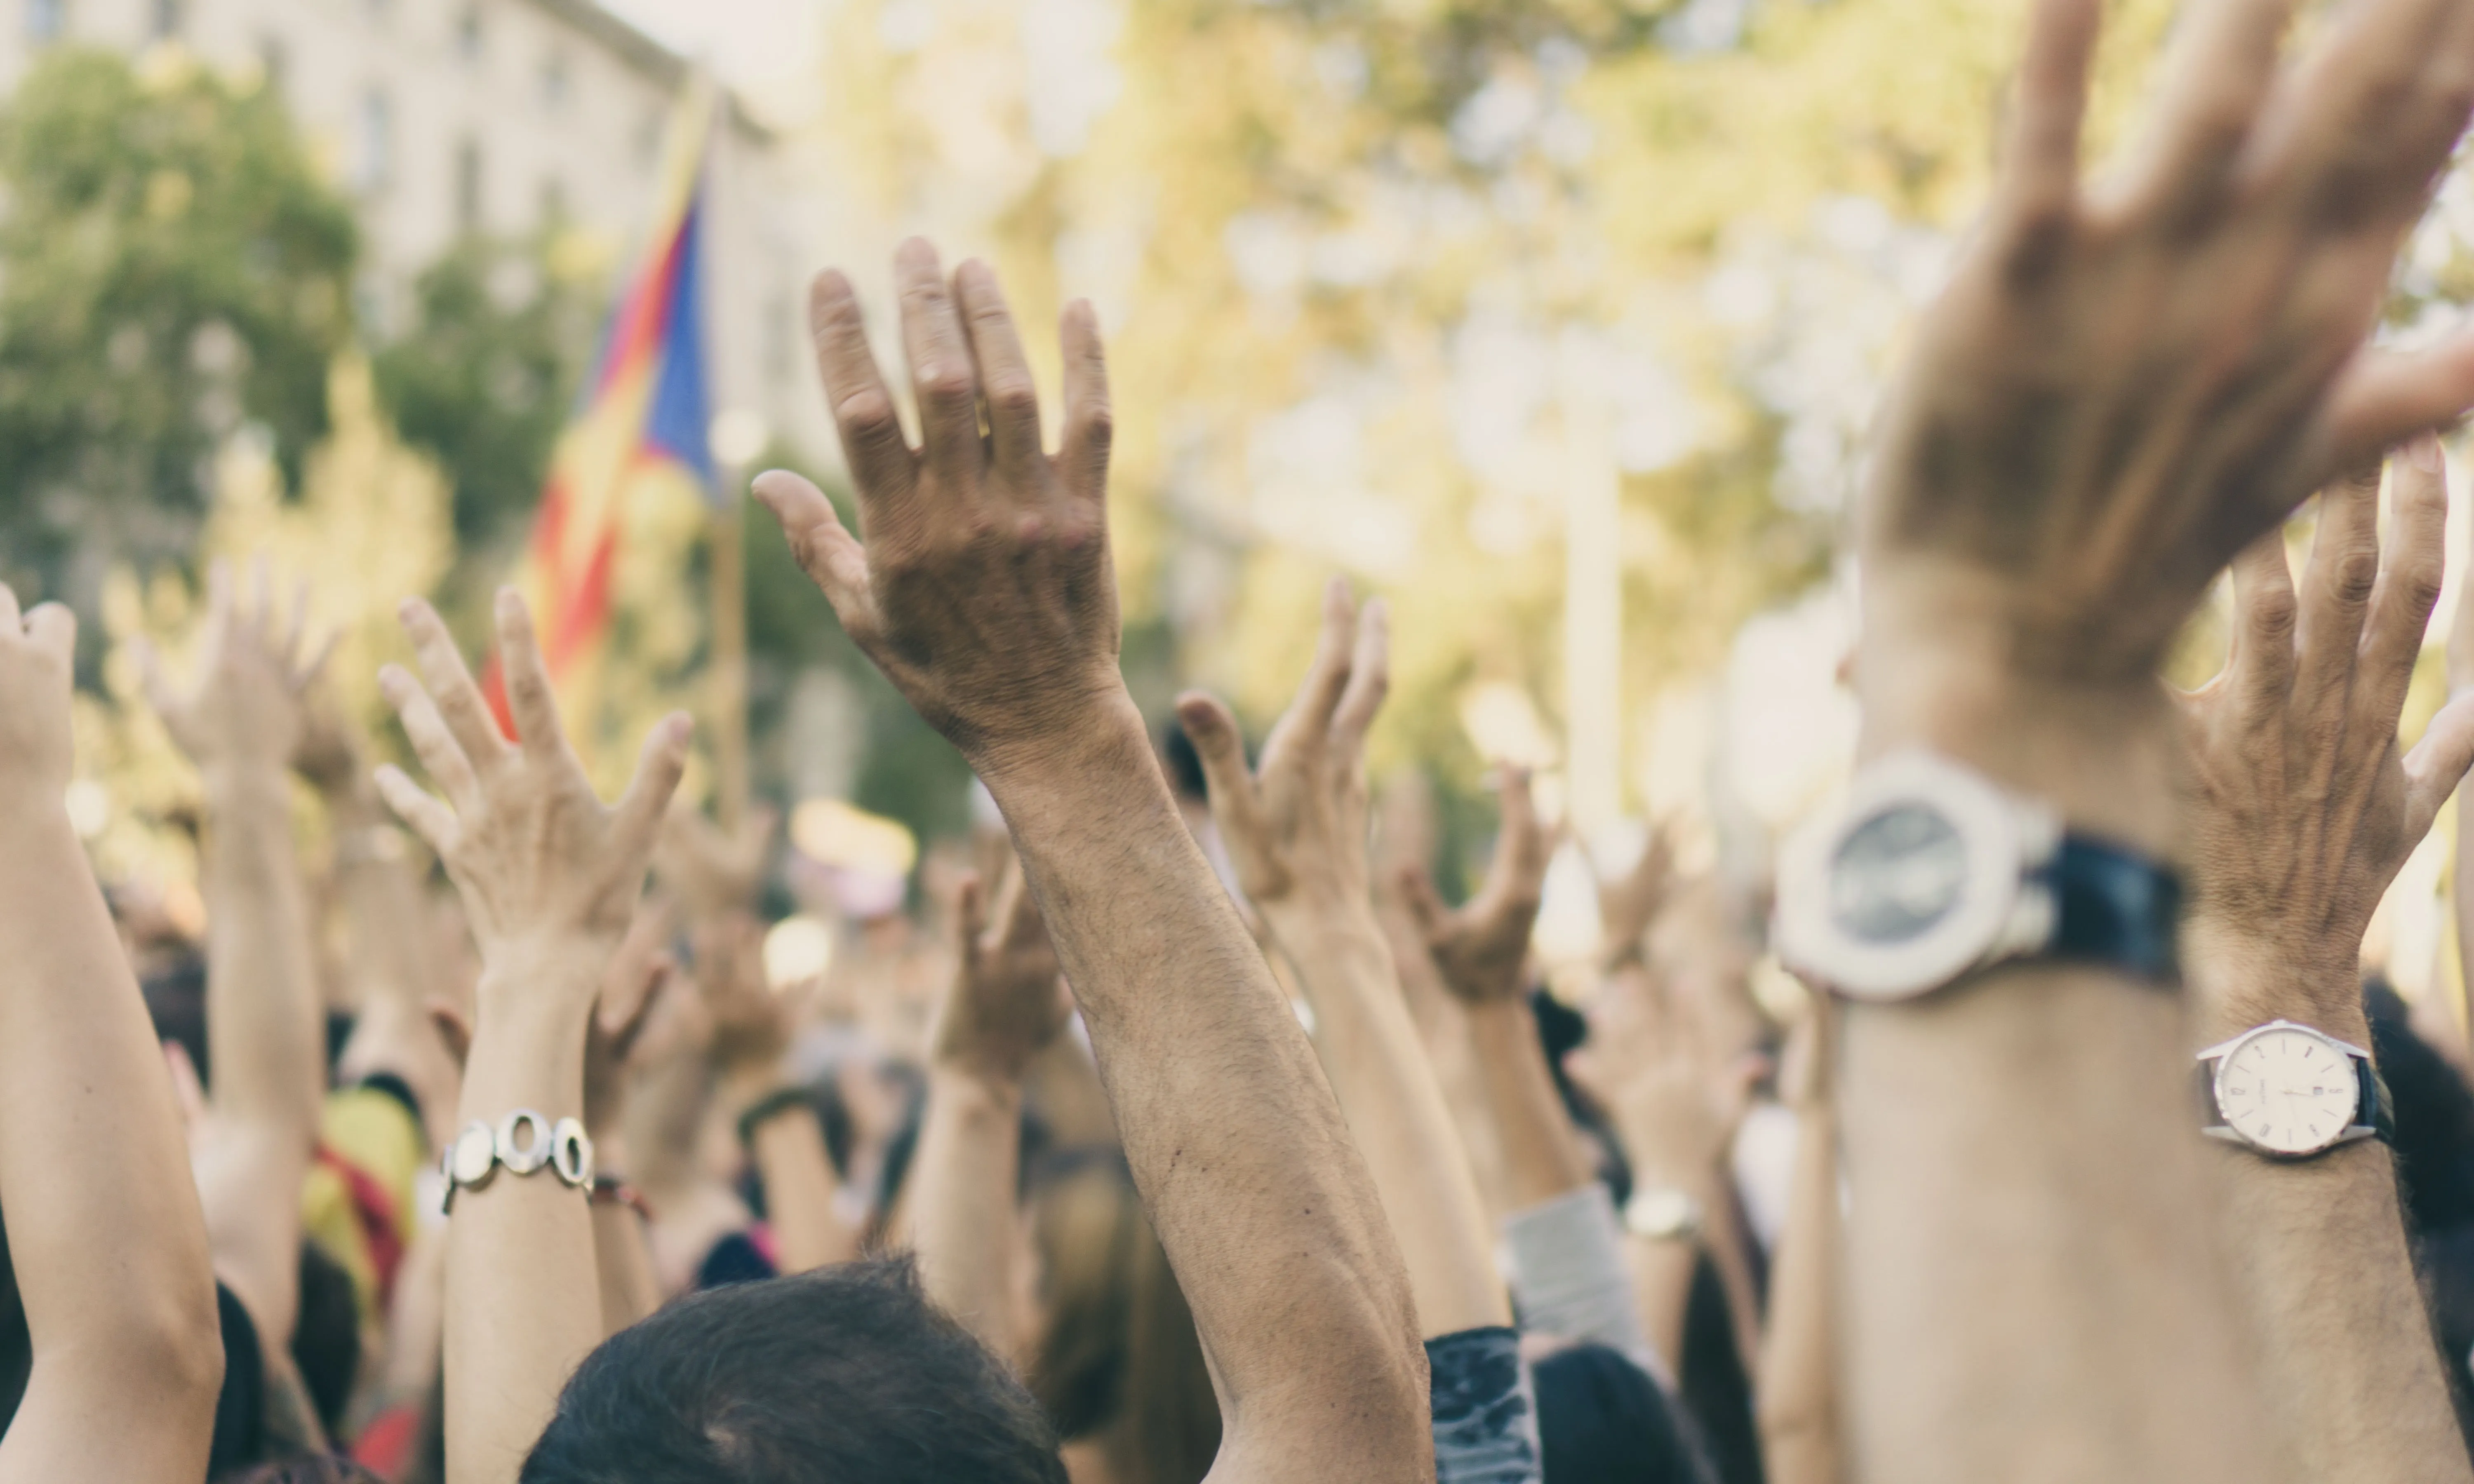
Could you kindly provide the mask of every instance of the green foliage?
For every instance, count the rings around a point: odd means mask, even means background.
[[[322,179],[279,102],[262,87],[160,59],[141,71],[111,54],[67,50],[48,54],[22,82],[0,120],[0,175],[10,201],[0,227],[0,466],[10,470],[11,496],[0,500],[0,541],[20,561],[50,567],[90,543],[140,562],[187,554],[207,499],[213,453],[244,425],[262,429],[289,478],[327,424],[327,371],[352,332],[350,292],[358,238],[350,204]]]
[[[469,545],[493,545],[531,513],[541,492],[554,447],[592,352],[598,296],[550,267],[553,255],[546,241],[511,243],[473,239],[459,244],[422,275],[414,286],[415,316],[409,331],[374,358],[380,395],[405,441],[436,456],[453,479],[456,535]]]

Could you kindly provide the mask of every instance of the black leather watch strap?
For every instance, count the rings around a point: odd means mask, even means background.
[[[2357,1114],[2358,1121],[2371,1127],[2378,1139],[2393,1148],[2395,1132],[2393,1105],[2389,1089],[2370,1059],[2365,1057],[2356,1061],[2360,1090]]]
[[[2142,855],[2087,836],[2067,833],[2043,875],[2054,894],[2057,912],[2050,957],[2108,965],[2160,985],[2174,986],[2180,982],[2176,945],[2182,892],[2178,876],[2171,869]]]

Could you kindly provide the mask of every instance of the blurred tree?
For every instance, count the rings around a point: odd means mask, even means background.
[[[456,536],[469,546],[495,546],[533,511],[583,371],[592,353],[600,302],[598,275],[576,273],[552,237],[515,242],[468,238],[422,274],[414,287],[415,310],[407,333],[376,353],[375,366],[378,394],[405,441],[435,455],[453,481]]]
[[[37,568],[50,590],[90,600],[108,561],[186,557],[206,502],[216,450],[248,426],[290,477],[327,424],[326,378],[331,358],[349,340],[356,230],[349,203],[322,178],[279,100],[255,81],[225,79],[160,49],[136,67],[112,54],[63,49],[46,55],[24,79],[0,118],[0,175],[9,204],[0,224],[0,460],[12,484],[0,505],[0,540],[12,562]]]

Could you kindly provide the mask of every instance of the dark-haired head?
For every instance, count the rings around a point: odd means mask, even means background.
[[[380,1476],[349,1460],[327,1455],[304,1455],[285,1460],[269,1462],[217,1476],[210,1484],[385,1484]]]
[[[925,1299],[910,1259],[859,1262],[691,1296],[609,1339],[581,1364],[521,1472],[522,1484],[805,1484],[863,1478],[881,1484],[919,1484],[964,1479],[991,1484],[1066,1484],[1054,1431],[1042,1410],[1001,1360]]]

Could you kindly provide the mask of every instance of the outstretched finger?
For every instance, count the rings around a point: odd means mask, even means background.
[[[750,487],[754,496],[773,515],[800,565],[824,593],[846,630],[865,621],[872,610],[865,550],[843,525],[832,502],[813,483],[795,473],[776,468],[758,475]]]
[[[2299,587],[2296,692],[2301,705],[2312,714],[2320,714],[2341,704],[2353,676],[2364,626],[2378,580],[2380,558],[2378,523],[2379,466],[2352,470],[2321,491],[2318,502],[2318,522]]]
[[[427,603],[418,598],[408,598],[400,606],[400,620],[411,640],[424,682],[448,729],[478,777],[488,777],[507,755],[509,748],[444,622]]]
[[[447,804],[413,782],[407,776],[390,764],[379,767],[373,776],[382,799],[405,825],[413,830],[442,861],[449,858],[460,829],[455,815]]]
[[[2357,715],[2371,727],[2365,737],[2394,730],[2445,575],[2447,498],[2443,457],[2437,439],[2426,433],[2410,442],[2390,464],[2390,521],[2382,568],[2366,623],[2354,695]]]
[[[73,611],[61,603],[43,603],[26,612],[22,619],[24,631],[30,640],[50,655],[66,669],[73,663],[78,624]]]
[[[989,443],[996,463],[1018,500],[1035,497],[1046,486],[1038,468],[1045,456],[1035,381],[997,277],[986,264],[974,258],[961,264],[955,275],[954,285],[987,415]]]
[[[529,610],[515,589],[503,586],[496,597],[496,613],[501,671],[509,709],[517,728],[519,743],[528,757],[538,763],[552,763],[569,755],[555,697],[537,640]]]
[[[1355,646],[1347,683],[1338,703],[1333,721],[1333,741],[1346,752],[1354,754],[1359,749],[1388,695],[1390,685],[1388,604],[1382,598],[1370,599],[1358,615]]]
[[[2035,0],[2026,47],[2017,79],[2013,113],[2001,165],[1997,215],[2003,249],[2011,258],[2034,260],[2050,251],[2058,227],[2069,219],[2078,196],[2079,146],[2092,59],[2099,24],[2098,0]]]
[[[2275,84],[2280,38],[2290,13],[2289,0],[2207,0],[2187,10],[2178,25],[2151,139],[2125,182],[2130,201],[2164,202],[2169,208],[2195,209],[2219,198]]]
[[[641,861],[648,855],[670,802],[684,774],[692,723],[685,712],[674,712],[653,727],[644,741],[634,777],[614,812],[613,845],[624,860]]]
[[[2418,743],[2402,760],[2407,782],[2407,839],[2417,842],[2432,826],[2440,809],[2474,767],[2474,696],[2461,696],[2442,707],[2431,720]]]
[[[917,478],[917,458],[908,443],[895,403],[870,348],[860,300],[845,275],[829,270],[815,278],[810,296],[810,329],[820,374],[865,522],[870,529],[907,505]]]
[[[2462,330],[2426,348],[2410,352],[2366,350],[2345,369],[2330,391],[2321,433],[2322,458],[2341,467],[2374,458],[2416,434],[2445,426],[2474,407],[2474,330]]]
[[[1524,896],[1534,896],[1541,889],[1551,852],[1546,832],[1538,816],[1529,770],[1506,767],[1498,773],[1500,837],[1486,887],[1490,893],[1505,888]]]
[[[381,667],[378,678],[381,693],[398,714],[400,723],[424,769],[459,810],[478,810],[481,802],[478,779],[468,757],[446,724],[429,694],[400,667],[390,664]]]
[[[1349,682],[1356,640],[1353,607],[1345,579],[1336,576],[1327,583],[1324,593],[1322,627],[1314,658],[1292,705],[1275,725],[1263,749],[1267,759],[1277,755],[1293,745],[1319,745],[1327,734],[1340,700]]]
[[[1087,300],[1077,299],[1066,307],[1060,321],[1060,341],[1064,365],[1064,424],[1057,465],[1069,496],[1103,509],[1114,429],[1104,347],[1095,310]]]
[[[1251,850],[1259,845],[1263,834],[1255,780],[1248,763],[1244,743],[1234,716],[1224,703],[1208,693],[1194,690],[1179,697],[1176,706],[1180,725],[1193,744],[1205,779],[1210,804],[1231,848]]]
[[[980,386],[952,291],[934,247],[915,236],[897,249],[895,268],[904,343],[921,424],[924,460],[942,506],[952,509],[974,502],[984,461],[980,420]]]
[[[983,878],[975,871],[964,874],[956,886],[954,901],[954,923],[959,954],[966,966],[977,963],[982,954],[987,921],[986,896]]]
[[[2244,725],[2261,725],[2282,716],[2294,681],[2297,601],[2288,559],[2282,527],[2267,532],[2237,555],[2231,566],[2235,611],[2234,639],[2227,668]]]

